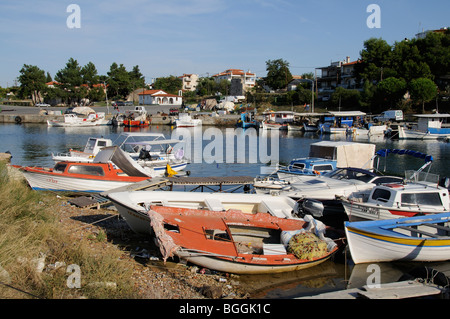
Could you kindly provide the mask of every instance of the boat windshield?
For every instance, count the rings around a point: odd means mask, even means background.
[[[405,193],[401,195],[402,206],[417,206],[421,205],[432,206],[442,206],[442,203],[439,192],[432,192],[430,193]]]
[[[68,173],[76,174],[80,174],[98,176],[104,176],[105,174],[103,168],[99,166],[76,165],[75,165],[73,165],[69,167]]]
[[[362,170],[346,169],[339,169],[334,171],[327,174],[328,177],[339,180],[346,179],[359,180],[364,182],[368,182],[373,178],[374,174],[370,172]]]

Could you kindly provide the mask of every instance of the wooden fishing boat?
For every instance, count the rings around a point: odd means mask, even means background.
[[[117,146],[112,147],[108,147],[99,152],[92,162],[77,162],[65,161],[56,163],[53,168],[33,167],[28,167],[13,165],[21,171],[32,189],[37,190],[62,191],[72,192],[91,193],[102,192],[125,186],[146,180],[150,178],[150,174],[127,157],[122,155],[125,153],[116,153]],[[124,166],[117,168],[110,159],[116,155]]]
[[[300,208],[296,206],[296,202],[290,198],[283,196],[260,195],[256,194],[230,193],[187,192],[177,191],[155,191],[151,192],[143,191],[135,191],[133,192],[121,192],[111,193],[107,195],[118,211],[125,220],[132,230],[138,233],[151,234],[150,223],[147,213],[147,209],[152,205],[157,205],[169,207],[175,207],[187,209],[198,209],[214,211],[225,211],[231,209],[237,209],[249,215],[259,213],[267,213],[280,218],[295,218],[297,213]]]
[[[442,114],[437,113],[433,114],[419,114],[414,116],[418,118],[417,124],[411,129],[406,128],[402,126],[399,126],[398,131],[399,133],[397,138],[401,139],[432,140],[443,139],[450,137],[450,128],[446,127],[442,127],[443,122],[448,120],[450,118],[450,114]]]
[[[322,241],[325,248],[318,255],[300,259],[297,254],[291,253],[282,240],[283,235],[304,230],[310,234],[315,230],[306,230],[314,223],[299,219],[281,219],[266,213],[259,213],[251,215],[235,210],[230,210],[223,212],[159,206],[150,206],[148,213],[158,244],[165,259],[174,254],[180,258],[197,265],[219,271],[240,274],[254,274],[284,272],[308,268],[319,264],[330,258],[337,249],[337,245],[330,239],[324,238],[322,233],[315,237],[317,241]],[[288,245],[293,243],[288,241]]]
[[[450,259],[450,228],[448,224],[450,217],[450,213],[440,213],[440,214],[374,221],[346,222],[345,227],[346,235],[350,251],[353,261],[357,264],[362,263],[383,262],[387,262],[399,260],[406,261],[444,261]]]

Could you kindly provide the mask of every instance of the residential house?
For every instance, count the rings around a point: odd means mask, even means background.
[[[416,33],[416,38],[419,39],[424,39],[427,35],[429,33],[443,33],[447,32],[448,28],[446,27],[443,28],[435,30],[431,30],[423,31],[417,34]]]
[[[182,79],[182,90],[185,91],[196,91],[197,86],[199,78],[198,74],[183,74],[183,76],[178,77]]]
[[[256,74],[252,73],[250,70],[246,72],[240,69],[229,69],[225,71],[214,75],[213,76],[216,82],[220,82],[222,80],[227,80],[231,83],[233,81],[235,87],[237,82],[238,84],[239,82],[235,80],[240,80],[240,84],[242,93],[245,94],[246,91],[252,88],[256,85]],[[233,94],[230,91],[230,95],[241,95],[239,94]]]
[[[317,68],[318,72],[317,83],[317,89],[320,94],[325,95],[333,93],[337,87],[342,87],[346,89],[359,89],[363,86],[357,80],[355,76],[355,67],[361,60],[351,61],[348,55],[344,61],[331,62],[329,66]]]
[[[138,94],[139,98],[139,104],[142,105],[182,105],[182,96],[178,95],[175,95],[167,93],[162,90],[145,90]]]

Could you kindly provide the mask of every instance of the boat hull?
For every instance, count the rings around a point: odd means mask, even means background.
[[[32,189],[46,191],[62,191],[82,193],[98,193],[116,188],[133,184],[134,182],[117,181],[111,180],[92,179],[69,177],[62,176],[59,174],[47,174],[29,171],[24,170],[23,173],[29,184]]]
[[[443,210],[415,210],[399,209],[361,203],[347,200],[343,200],[342,203],[345,211],[348,216],[350,221],[357,221],[380,220],[397,218],[408,217],[412,217],[418,215],[443,213]]]
[[[345,226],[346,236],[351,255],[355,264],[378,262],[388,262],[400,260],[405,261],[444,261],[450,259],[450,237],[437,238],[417,237],[408,236],[400,234],[389,234],[387,230],[375,231],[370,231],[358,225],[365,222],[350,223],[346,222]],[[398,224],[401,225],[400,219]]]
[[[398,138],[400,139],[404,139],[425,140],[431,140],[444,139],[450,137],[450,133],[430,133],[430,131],[424,132],[416,130],[407,129],[403,127],[399,127],[398,130]]]
[[[198,254],[182,250],[175,253],[180,258],[199,266],[218,271],[237,274],[258,274],[277,273],[300,270],[312,267],[320,264],[328,260],[333,254],[329,254],[322,258],[310,261],[303,261],[296,263],[288,263],[288,261],[275,263],[271,264],[266,264],[267,260],[265,260],[263,256],[257,259],[252,263],[250,259],[246,262],[240,261],[236,259],[204,256],[198,256]]]

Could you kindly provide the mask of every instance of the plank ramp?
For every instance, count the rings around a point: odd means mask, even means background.
[[[338,291],[320,294],[319,295],[302,297],[296,299],[402,299],[415,298],[436,295],[444,293],[445,288],[440,287],[434,284],[424,283],[417,281],[403,281],[391,283],[380,284],[378,288],[374,288],[366,286],[359,288]]]
[[[157,189],[163,187],[167,185],[168,181],[166,178],[153,178],[146,180],[139,182],[138,182],[125,186],[109,190],[101,193],[102,196],[105,196],[111,193],[120,192],[132,191],[136,191],[146,189],[146,190]]]

